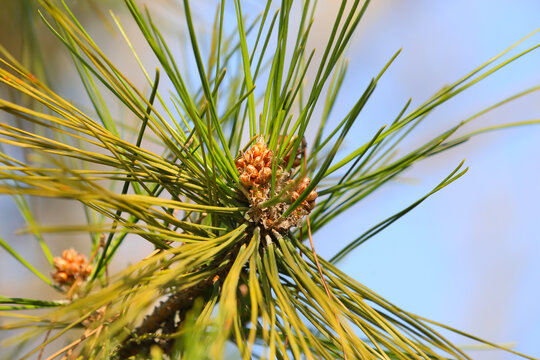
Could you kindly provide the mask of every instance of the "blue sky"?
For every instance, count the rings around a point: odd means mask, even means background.
[[[399,182],[389,185],[317,234],[316,245],[321,253],[330,255],[367,229],[410,204],[434,187],[464,158],[470,169],[466,175],[425,202],[392,226],[363,245],[342,262],[342,268],[383,296],[405,309],[499,343],[517,342],[515,349],[540,358],[540,275],[539,184],[540,127],[528,127],[482,135],[459,147],[416,166]],[[456,80],[539,27],[540,1],[403,1],[383,0],[372,3],[349,51],[350,68],[341,100],[344,112],[355,97],[397,49],[403,48],[401,55],[384,76],[361,118],[350,143],[369,136],[381,125],[391,122],[409,96],[417,106],[445,84]],[[500,100],[528,87],[540,84],[540,51],[517,61],[435,111],[412,138],[411,144],[416,144]],[[508,122],[540,118],[540,94],[533,94],[478,119],[468,129]],[[515,355],[486,351],[471,352],[473,359],[515,359]],[[538,34],[516,50],[514,54],[540,42]],[[470,343],[462,338],[454,338],[458,344]]]

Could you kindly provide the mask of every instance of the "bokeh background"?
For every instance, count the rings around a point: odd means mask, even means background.
[[[366,230],[409,205],[429,191],[464,159],[470,170],[465,176],[432,197],[383,232],[371,239],[342,261],[341,267],[355,278],[404,309],[498,343],[515,343],[515,350],[540,358],[540,180],[540,127],[525,127],[484,134],[448,152],[426,160],[414,167],[403,177],[388,185],[316,234],[315,239],[318,254],[329,257]],[[391,122],[410,96],[414,108],[443,86],[456,80],[539,27],[540,1],[488,1],[379,0],[372,3],[348,50],[350,64],[343,90],[332,117],[338,122],[374,76],[398,48],[402,53],[383,78],[345,145],[351,148],[367,139],[382,125]],[[540,50],[517,61],[436,110],[403,147],[417,145],[473,114],[521,90],[540,84]],[[122,16],[122,6],[113,1],[95,0],[72,4],[109,55],[132,77],[142,84],[143,80],[120,37],[110,35],[115,31],[108,17],[109,7]],[[82,104],[87,104],[69,59],[50,35],[46,34],[37,17],[34,23],[41,39],[44,60],[48,67],[51,84],[61,93]],[[27,297],[56,295],[4,252],[0,252],[0,295]],[[47,273],[46,263],[31,236],[16,236],[15,232],[25,225],[10,198],[0,197],[0,235],[31,262]],[[21,57],[30,56],[24,30],[25,16],[15,0],[0,0],[0,43]],[[532,94],[477,119],[463,131],[501,123],[540,118],[540,94]],[[37,219],[44,223],[79,223],[83,212],[77,205],[63,201],[32,199]],[[338,7],[334,1],[321,1],[310,46],[321,49],[328,36],[328,27]],[[180,4],[172,1],[154,1],[150,9],[162,17],[172,36],[182,31]],[[82,251],[89,251],[88,239],[83,235],[63,234],[46,237],[56,255],[64,248],[73,246]],[[146,255],[152,248],[133,237],[123,248],[123,261],[115,265],[120,268]],[[214,2],[204,1],[193,4],[202,32],[215,8]],[[514,355],[486,350],[476,350],[470,353],[473,359],[515,360]],[[521,50],[540,42],[538,34],[524,43]],[[128,31],[138,37],[135,27],[123,16]],[[469,345],[470,341],[450,335],[458,344]],[[261,5],[247,1],[246,12]]]

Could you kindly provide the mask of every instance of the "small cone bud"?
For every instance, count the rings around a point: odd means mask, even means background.
[[[91,273],[91,268],[85,256],[76,252],[74,249],[64,250],[61,257],[54,257],[53,262],[56,271],[52,273],[53,279],[60,285],[66,285],[68,286],[72,284],[78,279],[84,280]]]
[[[291,177],[294,171],[288,172],[282,167],[287,163],[292,155],[292,150],[288,151],[280,164],[273,164],[274,153],[267,148],[264,137],[259,137],[254,145],[239,157],[235,162],[239,175],[240,184],[247,190],[245,194],[250,205],[248,213],[249,219],[268,230],[286,231],[301,224],[302,218],[311,212],[315,205],[317,193],[313,188],[301,203],[291,214],[284,218],[281,217],[289,207],[295,201],[306,191],[311,181],[307,176],[295,181]],[[296,152],[293,162],[293,167],[300,165],[306,146],[305,140],[302,138],[302,143]],[[268,206],[258,206],[271,198],[271,194],[282,196],[285,192],[285,197],[278,202]],[[285,146],[281,136],[276,147]],[[275,181],[270,186],[270,181],[273,176],[275,170]]]

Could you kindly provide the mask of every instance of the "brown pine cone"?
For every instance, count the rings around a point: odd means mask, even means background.
[[[68,286],[73,284],[78,279],[85,280],[91,271],[91,267],[88,263],[88,261],[84,255],[77,253],[73,248],[63,251],[61,257],[55,257],[53,260],[56,271],[51,274],[56,283],[63,286],[64,285]]]
[[[242,184],[246,187],[251,187],[264,185],[268,183],[271,177],[272,171],[272,162],[273,156],[272,151],[268,150],[263,137],[259,137],[256,144],[244,153],[240,158],[236,160],[236,166],[239,172],[239,177]]]
[[[293,201],[297,200],[300,195],[304,192],[310,183],[311,180],[307,177],[303,177],[299,182],[295,190],[291,192],[291,200]],[[315,206],[315,200],[318,195],[314,188],[303,202],[302,200],[301,207],[309,213]]]

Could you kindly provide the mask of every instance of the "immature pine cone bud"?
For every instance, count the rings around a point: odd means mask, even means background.
[[[292,173],[282,170],[294,154],[293,168],[301,164],[302,154],[304,153],[306,144],[304,139],[295,154],[289,148],[283,159],[283,163],[276,166],[274,194],[281,194],[286,191],[286,198],[281,198],[278,202],[268,206],[259,206],[271,197],[269,182],[272,176],[273,154],[266,146],[264,137],[259,137],[256,143],[235,161],[241,183],[246,189],[245,193],[250,204],[250,208],[247,214],[250,221],[261,225],[267,230],[271,229],[281,232],[287,231],[293,227],[301,226],[302,218],[313,210],[317,196],[316,190],[312,189],[295,211],[290,213],[286,218],[282,216],[289,208],[292,202],[298,199],[307,189],[311,181],[308,177],[301,178],[298,183],[291,179]],[[278,149],[288,140],[284,137],[280,137],[278,141]]]
[[[301,143],[296,152],[295,155],[292,166],[293,168],[298,167],[301,163],[302,156],[307,146],[307,144],[305,138],[306,137],[302,137],[302,139]],[[292,154],[292,149],[290,149],[283,159],[283,166],[287,165],[289,161]],[[278,140],[278,150],[281,145],[284,141],[284,136],[280,136]],[[294,142],[294,138],[289,140],[290,142]]]
[[[268,150],[263,137],[260,137],[257,141],[257,143],[244,153],[240,158],[236,160],[236,166],[239,172],[239,177],[242,184],[247,187],[251,187],[263,185],[269,182],[272,172],[271,168],[272,166],[272,160],[273,156],[272,151]]]
[[[53,280],[60,285],[66,285],[68,286],[72,284],[78,279],[84,280],[91,273],[91,268],[85,256],[76,252],[73,248],[63,251],[61,257],[55,257],[53,260],[56,271],[52,273]]]
[[[293,202],[304,192],[311,181],[308,177],[303,177],[298,184],[295,190],[291,194],[291,198]],[[315,206],[315,200],[318,195],[314,188],[309,194],[305,200],[301,202],[301,207],[305,209],[309,213]]]

